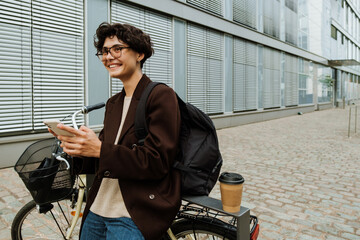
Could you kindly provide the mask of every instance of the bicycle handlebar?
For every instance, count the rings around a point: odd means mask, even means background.
[[[86,114],[94,110],[99,109],[105,106],[105,103],[103,102],[99,103],[93,105],[90,105],[82,107],[82,109],[77,111],[72,115],[72,120],[73,126],[75,129],[79,129],[78,128],[76,121],[76,116],[81,113],[84,114]]]
[[[84,106],[82,109],[82,113],[85,114],[86,114],[94,110],[99,109],[105,106],[105,103],[104,102],[100,102],[102,103],[98,103],[93,105]]]

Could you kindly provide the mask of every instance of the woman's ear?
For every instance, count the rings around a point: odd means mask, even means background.
[[[144,58],[144,53],[139,53],[137,58],[137,62],[141,62]]]

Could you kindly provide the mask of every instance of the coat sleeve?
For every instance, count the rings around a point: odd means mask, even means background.
[[[180,128],[180,114],[176,94],[171,88],[164,85],[159,85],[150,93],[147,103],[147,108],[146,118],[149,130],[143,146],[137,146],[133,148],[129,148],[126,144],[115,145],[107,142],[103,142],[101,149],[98,174],[111,178],[142,180],[161,179],[171,170],[177,151]],[[125,135],[124,141],[135,141],[135,133],[130,131],[126,137]]]

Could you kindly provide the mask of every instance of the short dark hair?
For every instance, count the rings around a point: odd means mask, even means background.
[[[141,61],[141,69],[145,61],[150,57],[151,57],[154,52],[152,45],[151,39],[149,35],[145,33],[140,29],[128,24],[123,24],[117,23],[111,24],[106,22],[102,22],[98,27],[94,36],[94,45],[98,51],[96,52],[101,52],[106,38],[116,36],[120,40],[128,45],[132,49],[140,54],[144,53],[144,57]]]

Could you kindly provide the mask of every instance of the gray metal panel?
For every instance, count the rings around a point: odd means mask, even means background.
[[[257,88],[257,94],[258,92],[257,100],[258,102],[257,107],[258,109],[262,109],[263,107],[263,68],[264,56],[263,58],[264,52],[264,47],[260,45],[257,45],[257,47],[258,55],[257,53],[258,59],[258,72],[257,83],[258,81]]]
[[[342,74],[340,70],[336,70],[336,99],[338,100],[342,100]]]
[[[109,80],[109,76],[107,71],[101,61],[95,56],[96,50],[93,43],[93,37],[99,25],[103,22],[108,21],[109,18],[108,13],[108,0],[86,0],[86,5],[87,3],[85,18],[86,16],[86,32],[87,56],[86,66],[87,80],[87,104],[95,104],[101,102],[105,102],[109,97],[109,91],[110,87]],[[88,114],[89,118],[89,124],[90,126],[102,124],[104,116],[105,108],[94,111],[90,113],[92,114]]]
[[[233,73],[234,69],[233,62],[233,54],[234,50],[233,43],[234,40],[232,36],[226,35],[225,36],[225,60],[224,58],[225,64],[225,83],[224,87],[225,93],[225,112],[232,112],[233,110]]]
[[[229,20],[233,20],[233,0],[225,0],[224,11],[224,18],[228,19]]]
[[[186,25],[185,21],[174,19],[174,48],[173,46],[174,52],[174,87],[179,97],[181,97],[184,101],[188,101],[186,99]]]

